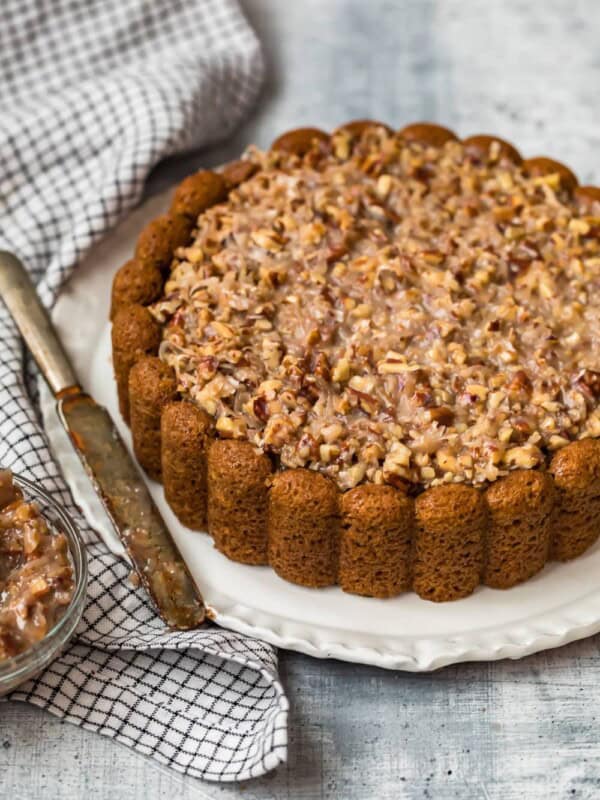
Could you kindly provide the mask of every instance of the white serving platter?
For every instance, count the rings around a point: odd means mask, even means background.
[[[471,596],[453,603],[435,604],[408,593],[385,601],[343,594],[339,588],[312,590],[286,583],[268,568],[245,566],[230,561],[214,549],[209,535],[190,531],[178,522],[164,500],[161,486],[148,480],[152,494],[184,556],[218,625],[258,637],[275,645],[317,657],[330,657],[395,669],[425,671],[461,661],[517,658],[600,632],[600,543],[572,563],[548,565],[538,576],[519,587],[504,591],[481,587]],[[168,207],[167,192],[145,203],[93,250],[60,295],[52,316],[85,389],[110,410],[128,446],[131,437],[118,412],[110,352],[110,332],[107,320],[112,275],[131,255],[137,235],[145,223]],[[45,386],[41,386],[42,412],[51,445],[75,497],[90,523],[100,532],[113,552],[123,552],[55,414],[54,402]]]

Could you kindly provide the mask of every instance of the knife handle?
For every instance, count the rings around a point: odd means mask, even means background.
[[[22,263],[11,253],[0,250],[0,296],[6,305],[37,364],[56,397],[68,387],[76,386],[78,382],[72,367],[53,326],[47,311],[42,305],[31,279]]]

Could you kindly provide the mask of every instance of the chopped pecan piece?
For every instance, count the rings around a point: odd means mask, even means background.
[[[524,392],[527,393],[531,393],[533,387],[530,378],[524,370],[518,370],[513,376],[507,387],[509,392],[517,394]]]
[[[445,406],[439,406],[428,409],[428,411],[431,421],[436,422],[440,425],[447,426],[453,425],[454,417],[454,412],[449,408]]]
[[[253,402],[253,408],[254,414],[259,420],[263,422],[267,422],[269,418],[268,404],[264,396],[260,396],[255,398]]]
[[[594,399],[600,398],[600,372],[589,369],[585,369],[578,377],[575,381]]]

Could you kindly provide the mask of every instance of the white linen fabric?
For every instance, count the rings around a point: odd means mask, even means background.
[[[261,47],[234,0],[4,0],[0,36],[0,246],[17,254],[31,270],[44,303],[50,308],[63,284],[93,243],[139,201],[147,174],[161,158],[224,138],[253,104],[263,79]],[[87,605],[74,643],[43,675],[16,690],[10,698],[30,702],[72,722],[114,738],[184,773],[212,780],[239,780],[261,775],[286,759],[288,702],[278,679],[276,654],[269,645],[210,625],[189,633],[167,632],[142,593],[127,581],[129,566],[110,552],[78,512],[50,453],[28,386],[24,347],[4,306],[0,303],[0,464],[39,482],[76,517],[86,541],[91,571]]]

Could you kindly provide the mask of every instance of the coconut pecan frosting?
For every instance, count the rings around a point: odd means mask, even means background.
[[[199,217],[190,246],[178,248],[162,299],[149,308],[162,327],[161,359],[174,368],[179,390],[215,418],[219,436],[248,440],[264,451],[277,454],[283,466],[319,469],[345,490],[360,483],[483,484],[518,468],[534,468],[571,440],[600,436],[600,202],[579,206],[559,174],[529,175],[494,141],[485,155],[453,139],[436,148],[406,141],[378,126],[352,143],[349,131],[336,132],[328,146],[315,146],[308,157],[250,148],[244,158],[260,170]]]

